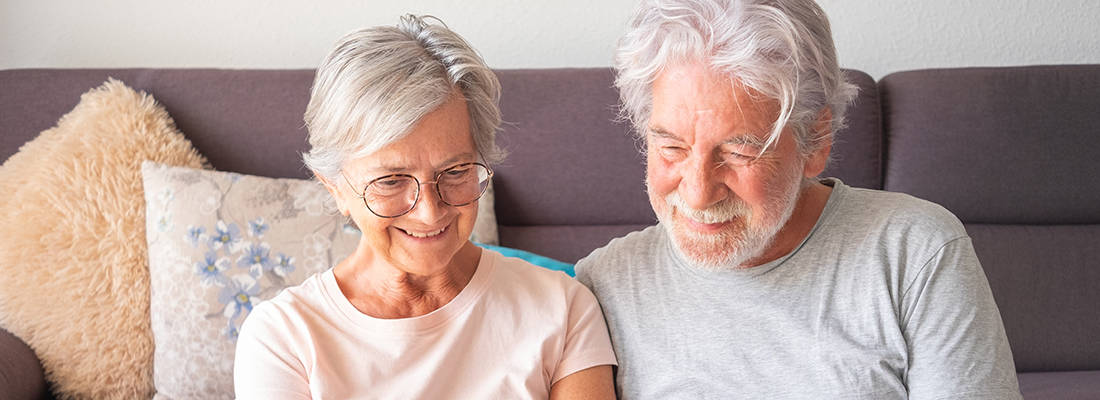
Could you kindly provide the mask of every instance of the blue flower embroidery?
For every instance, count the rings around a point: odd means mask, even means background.
[[[211,249],[217,250],[225,246],[229,252],[235,252],[237,251],[241,241],[240,230],[237,225],[233,223],[227,224],[223,221],[219,220],[214,234],[210,238]]]
[[[198,246],[198,242],[202,240],[205,236],[205,228],[201,227],[193,226],[188,226],[188,232],[186,238],[189,243],[194,247]]]
[[[268,229],[270,225],[264,224],[264,218],[260,217],[256,219],[249,222],[249,236],[261,237]]]
[[[238,327],[234,325],[232,321],[230,321],[225,332],[226,336],[231,339],[229,340],[235,341],[238,339],[240,331]]]
[[[161,232],[165,232],[169,231],[172,227],[172,220],[170,212],[162,212],[159,217],[156,218],[156,223],[157,229]]]
[[[238,260],[238,266],[249,268],[250,274],[254,277],[258,278],[262,276],[265,271],[272,269],[274,265],[269,255],[270,251],[269,245],[265,243],[259,244],[250,244],[245,248],[244,252]]]
[[[225,278],[223,274],[229,267],[229,260],[225,258],[219,259],[215,251],[208,251],[205,255],[203,260],[196,263],[197,272],[201,278],[201,283],[208,286],[213,284],[224,285]]]
[[[228,280],[226,287],[222,289],[219,295],[219,302],[226,305],[223,311],[224,316],[230,319],[230,325],[239,316],[252,310],[255,301],[254,297],[259,293],[260,287],[255,279],[247,274],[240,274],[234,276]]]
[[[294,258],[286,255],[281,253],[277,256],[274,267],[274,272],[278,275],[282,277],[287,277],[295,268],[293,264]]]

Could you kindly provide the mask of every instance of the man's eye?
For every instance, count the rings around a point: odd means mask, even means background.
[[[746,160],[751,159],[756,157],[753,155],[748,154],[739,152],[730,152],[728,153],[727,154],[727,158],[735,160]]]
[[[726,154],[726,156],[732,158],[756,158],[756,153],[754,152],[730,152]]]
[[[727,152],[724,155],[723,165],[724,164],[728,166],[738,167],[745,166],[749,164],[758,158],[758,154],[749,154],[737,152]]]
[[[682,147],[674,146],[660,146],[660,152],[663,157],[670,160],[681,160],[687,156],[687,149]]]

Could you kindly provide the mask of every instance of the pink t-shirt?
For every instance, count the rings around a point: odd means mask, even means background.
[[[561,272],[543,269],[516,258],[505,257],[493,251],[483,250],[481,260],[470,282],[452,301],[427,315],[401,319],[377,319],[359,312],[340,291],[331,268],[255,307],[242,327],[236,348],[234,375],[236,396],[241,399],[478,398],[548,399],[550,386],[567,375],[593,366],[612,365],[616,362],[600,307],[590,290]]]

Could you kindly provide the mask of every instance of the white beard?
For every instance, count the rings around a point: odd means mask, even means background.
[[[695,210],[686,205],[675,190],[662,199],[667,204],[666,213],[657,213],[659,218],[673,242],[676,253],[693,267],[705,270],[720,270],[747,267],[745,263],[762,255],[774,241],[776,235],[791,217],[798,202],[802,181],[798,170],[792,168],[793,176],[780,177],[786,185],[768,193],[768,202],[757,221],[750,206],[739,198],[730,197],[704,210]],[[684,226],[677,220],[686,218],[701,223],[713,223],[733,221],[734,225],[719,233],[703,234]]]

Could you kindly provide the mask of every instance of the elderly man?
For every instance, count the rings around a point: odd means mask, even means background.
[[[620,43],[616,58],[617,80],[626,114],[646,145],[648,195],[660,224],[612,241],[577,264],[578,278],[592,289],[602,304],[618,359],[617,388],[622,398],[731,398],[1006,399],[1020,398],[1012,356],[996,305],[967,233],[956,217],[938,205],[901,194],[853,188],[836,179],[816,179],[827,164],[834,133],[841,125],[854,90],[839,71],[826,14],[810,0],[647,0]]]

